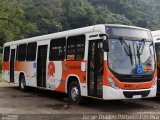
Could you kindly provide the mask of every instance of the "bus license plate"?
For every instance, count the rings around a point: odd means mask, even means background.
[[[134,95],[133,98],[142,98],[142,96],[140,95]]]

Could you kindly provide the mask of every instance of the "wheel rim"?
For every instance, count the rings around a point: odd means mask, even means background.
[[[79,91],[77,87],[73,87],[71,90],[71,96],[73,101],[75,102],[79,101]]]

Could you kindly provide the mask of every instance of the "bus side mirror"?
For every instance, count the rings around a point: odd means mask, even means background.
[[[105,52],[109,52],[109,48],[108,39],[107,39],[103,41],[103,48]]]
[[[109,38],[108,34],[99,34],[100,37],[105,37],[107,38],[103,40],[103,48],[105,52],[109,52],[109,47],[108,38]]]

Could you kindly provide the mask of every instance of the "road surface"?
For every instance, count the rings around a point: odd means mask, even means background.
[[[24,92],[20,91],[18,87],[12,84],[10,84],[6,82],[0,82],[0,113],[1,115],[0,120],[2,118],[4,120],[5,117],[9,117],[16,120],[16,119],[25,120],[37,119],[42,120],[47,119],[64,120],[62,119],[70,120],[75,119],[80,120],[99,119],[111,119],[130,119],[126,117],[134,117],[134,119],[138,119],[138,117],[142,119],[146,119],[145,117],[148,119],[160,119],[160,97],[153,98],[147,99],[129,100],[107,101],[98,100],[92,99],[86,99],[84,104],[80,106],[78,105],[69,105],[68,101],[65,94],[57,93],[50,91],[43,90],[33,89],[27,92]],[[138,115],[136,116],[130,116],[132,115]]]

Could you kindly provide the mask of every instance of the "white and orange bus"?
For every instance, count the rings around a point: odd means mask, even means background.
[[[9,82],[12,82],[20,86],[21,90],[25,90],[28,86],[40,88],[67,93],[71,102],[78,103],[81,101],[83,96],[98,98],[106,100],[139,98],[155,97],[157,89],[157,74],[153,40],[150,30],[133,26],[105,24],[103,25],[98,25],[81,28],[47,35],[11,42],[4,44],[3,59],[2,67],[3,79]]]

